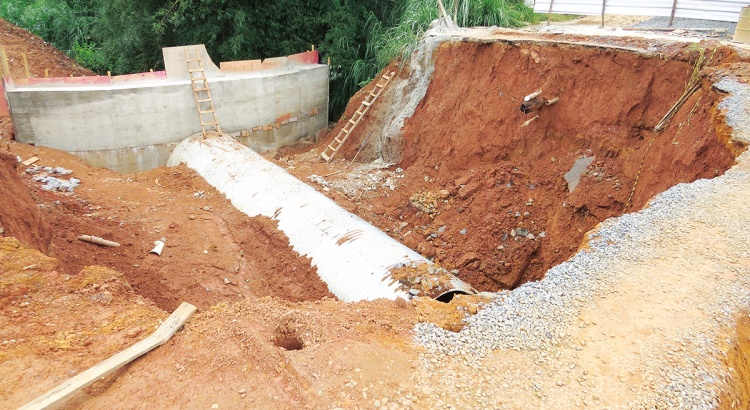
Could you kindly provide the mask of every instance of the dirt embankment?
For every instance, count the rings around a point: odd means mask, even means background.
[[[738,59],[731,49],[710,43],[700,45],[713,59],[711,68],[705,69],[702,87],[686,101],[665,131],[654,133],[653,128],[682,95],[686,78],[698,53],[694,46],[672,45],[653,55],[602,47],[547,43],[490,41],[442,44],[435,53],[435,72],[426,95],[403,128],[402,160],[397,166],[406,169],[397,189],[374,200],[363,195],[369,207],[356,210],[362,216],[412,248],[460,272],[460,277],[482,290],[494,291],[541,278],[549,268],[569,258],[581,245],[584,234],[606,218],[641,209],[650,198],[676,184],[721,175],[745,147],[729,144],[730,130],[721,123],[717,105],[723,96],[712,88],[708,76]],[[525,115],[519,108],[525,96],[541,88],[545,99],[560,98],[558,103]],[[564,176],[582,156],[594,158],[571,193]],[[368,116],[348,150],[354,150],[377,124]],[[354,97],[350,110],[359,101]]]
[[[24,158],[35,155],[40,158],[38,165],[64,168],[73,171],[69,176],[80,179],[81,183],[73,193],[44,191],[27,173],[23,177],[35,207],[41,209],[41,218],[53,226],[49,255],[59,259],[63,273],[74,275],[87,265],[99,265],[120,271],[137,293],[152,300],[162,309],[172,310],[184,300],[204,309],[223,301],[268,296],[276,296],[293,301],[314,300],[331,295],[308,260],[292,250],[286,237],[276,229],[276,223],[266,218],[249,218],[234,208],[231,203],[191,170],[184,167],[161,168],[144,173],[126,175],[87,166],[71,155],[50,149],[11,143],[10,150]],[[121,243],[119,248],[107,248],[79,241],[78,235],[93,235]],[[161,256],[149,253],[156,240],[166,239],[166,246]]]
[[[23,55],[25,55],[31,77],[41,78],[46,76],[53,77],[82,76],[94,75],[93,72],[80,66],[50,44],[38,37],[0,18],[0,43],[5,49],[9,64],[10,71],[13,78],[26,78],[26,70],[23,60]],[[0,138],[11,138],[13,134],[13,126],[10,116],[6,113],[0,113]]]
[[[49,251],[51,232],[49,224],[42,217],[40,211],[16,172],[16,167],[19,166],[16,156],[0,151],[0,210],[0,236],[13,237],[30,246],[43,252]]]

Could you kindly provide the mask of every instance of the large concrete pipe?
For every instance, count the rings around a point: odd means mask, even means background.
[[[230,137],[223,136],[204,139],[198,135],[186,139],[177,146],[169,158],[168,167],[184,163],[199,173],[205,180],[228,198],[237,209],[250,216],[263,215],[278,221],[278,226],[287,236],[293,249],[302,255],[309,257],[331,292],[343,301],[407,298],[418,293],[412,288],[410,294],[407,280],[395,281],[391,274],[392,269],[407,265],[430,265],[430,261],[385,234],[362,219],[344,210],[328,198]],[[441,292],[471,293],[472,288],[451,275],[448,281],[426,280]],[[421,284],[429,271],[435,273],[435,268],[423,269],[418,277]]]

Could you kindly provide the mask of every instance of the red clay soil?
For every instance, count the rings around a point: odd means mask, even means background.
[[[0,236],[9,236],[14,237],[27,245],[43,252],[48,251],[51,235],[49,224],[42,219],[39,209],[15,171],[18,163],[16,156],[0,151],[0,201]]]
[[[71,155],[51,149],[10,143],[9,147],[14,154],[26,158],[37,155],[40,159],[37,165],[67,168],[74,171],[69,177],[81,179],[81,185],[72,193],[42,191],[31,175],[22,172],[21,177],[41,213],[41,226],[48,224],[53,227],[49,255],[60,260],[62,273],[75,275],[88,265],[98,265],[120,271],[136,293],[152,300],[163,310],[172,310],[182,302],[187,301],[203,309],[223,301],[270,296],[277,296],[291,301],[314,300],[331,295],[308,259],[302,257],[290,248],[286,237],[276,229],[276,223],[266,218],[249,218],[235,209],[227,200],[190,169],[183,167],[157,169],[150,172],[126,175],[87,166]],[[108,248],[77,240],[79,235],[93,235],[120,243],[120,247]],[[149,253],[155,241],[166,238],[166,245],[161,256]],[[20,177],[12,175],[11,181]]]
[[[460,272],[458,276],[481,290],[493,291],[540,279],[549,268],[571,257],[583,242],[584,234],[606,218],[641,209],[655,195],[678,183],[721,175],[745,147],[727,145],[730,130],[720,123],[717,105],[721,98],[708,81],[684,104],[667,129],[658,134],[651,130],[679,98],[692,65],[689,60],[697,54],[687,46],[672,46],[668,56],[649,58],[633,53],[593,47],[530,44],[519,45],[496,43],[446,44],[438,49],[434,75],[425,98],[403,128],[402,167],[406,174],[395,191],[373,198],[362,196],[369,207],[357,210],[361,216],[424,255]],[[525,116],[519,109],[524,97],[541,87],[546,98],[560,97],[560,102]],[[582,155],[596,157],[571,194],[563,176]],[[728,64],[738,58],[726,48],[719,48],[714,57],[714,65]],[[369,129],[367,118],[348,149],[359,145]],[[424,199],[436,206],[435,212],[425,214]],[[540,117],[525,127],[520,126],[535,115]],[[358,106],[356,95],[347,112]],[[534,235],[528,240],[515,232]],[[634,186],[631,204],[625,209]],[[709,53],[716,45],[706,44]],[[351,159],[351,151],[342,156]]]
[[[95,75],[93,72],[79,65],[53,46],[40,38],[0,18],[0,43],[5,48],[11,72],[14,78],[26,78],[25,70],[22,60],[22,53],[26,54],[30,73],[32,77],[44,77],[45,69],[50,77],[85,76]]]

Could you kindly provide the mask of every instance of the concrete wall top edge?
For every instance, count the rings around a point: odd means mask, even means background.
[[[161,79],[159,80],[149,80],[104,84],[46,84],[24,85],[9,83],[6,88],[6,92],[30,92],[41,91],[45,92],[64,91],[89,91],[112,90],[122,90],[155,87],[161,87],[169,85],[190,85],[190,80],[175,80]],[[229,73],[222,77],[209,77],[207,82],[211,83],[249,79],[260,79],[295,74],[305,71],[313,71],[328,67],[324,64],[312,64],[308,65],[296,65],[255,72],[237,72]]]

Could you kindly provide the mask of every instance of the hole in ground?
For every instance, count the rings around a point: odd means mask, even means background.
[[[297,319],[294,313],[288,313],[280,318],[280,322],[276,328],[271,339],[274,345],[288,351],[295,350],[300,350],[304,348],[304,342],[299,336],[297,330]]]
[[[275,338],[273,342],[275,346],[280,347],[288,351],[295,350],[299,350],[303,349],[304,343],[295,335],[290,336],[286,336]]]
[[[374,209],[363,216],[419,252],[459,271],[459,277],[483,291],[513,288],[525,282],[540,279],[549,268],[571,257],[578,249],[586,233],[607,218],[642,209],[653,196],[679,183],[722,175],[745,147],[730,141],[730,129],[724,125],[717,106],[723,96],[710,87],[720,74],[712,67],[702,70],[703,83],[684,103],[663,132],[652,130],[683,94],[685,81],[699,52],[693,46],[671,45],[668,53],[657,56],[602,47],[526,42],[514,44],[490,41],[486,43],[445,43],[436,51],[435,74],[424,98],[403,129],[402,167],[407,172],[398,189],[370,203]],[[557,103],[524,116],[519,107],[525,96],[540,88],[543,99],[560,98]],[[738,60],[730,48],[704,44],[706,55],[713,55],[713,66]],[[565,176],[581,158],[594,158],[583,170],[572,193]],[[522,126],[536,114],[540,118]]]

